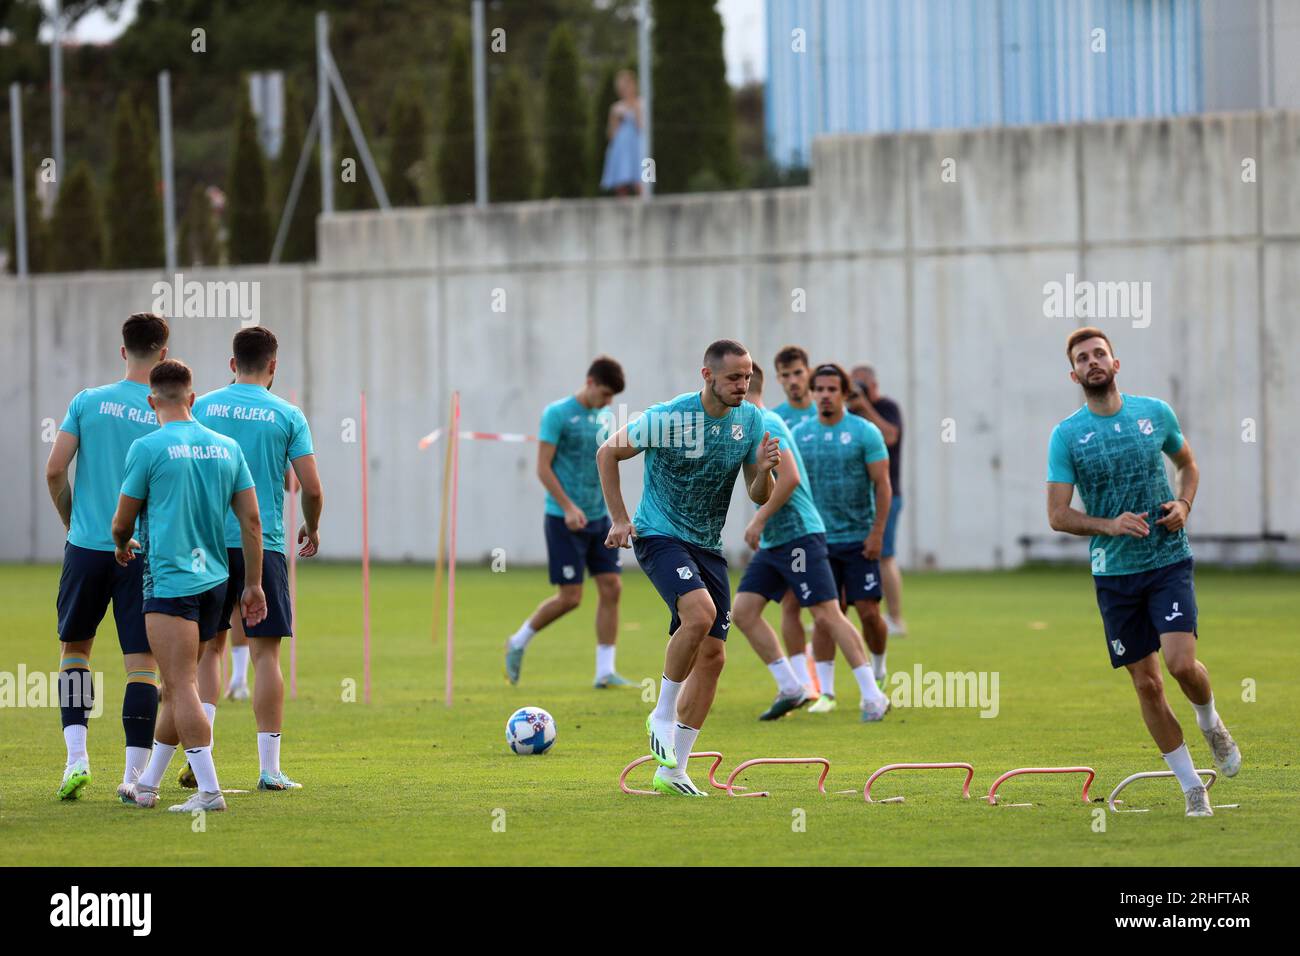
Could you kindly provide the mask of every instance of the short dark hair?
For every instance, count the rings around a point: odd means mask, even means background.
[[[776,354],[774,360],[774,366],[779,370],[780,366],[801,363],[807,368],[810,364],[808,353],[803,348],[793,345],[788,345],[779,350]]]
[[[1105,341],[1112,356],[1114,355],[1114,349],[1107,335],[1097,327],[1081,327],[1072,332],[1067,340],[1066,354],[1072,367],[1074,363],[1073,349],[1078,343],[1091,338],[1100,338]]]
[[[715,369],[726,355],[747,355],[748,351],[742,344],[735,340],[729,339],[719,339],[709,345],[704,355],[703,364]]]
[[[274,333],[265,327],[253,326],[239,331],[234,337],[232,345],[233,354],[238,372],[245,374],[255,374],[265,370],[278,351],[278,342]]]
[[[158,352],[167,345],[169,337],[169,327],[165,318],[158,314],[147,312],[131,314],[122,326],[123,344],[129,354],[136,358],[146,358]]]
[[[752,394],[761,394],[764,384],[764,374],[761,367],[758,363],[754,362],[752,365],[752,376],[748,388],[748,392]]]
[[[623,370],[619,362],[607,355],[599,355],[592,362],[587,371],[587,376],[595,381],[597,385],[608,387],[615,394],[623,393],[625,386],[625,379]]]
[[[847,397],[850,392],[850,377],[838,363],[821,363],[811,372],[810,381],[815,385],[816,378],[834,376],[838,378],[842,393]]]
[[[149,380],[150,388],[155,395],[170,401],[178,401],[185,397],[192,389],[192,374],[190,368],[183,362],[172,358],[156,364],[150,372]]]

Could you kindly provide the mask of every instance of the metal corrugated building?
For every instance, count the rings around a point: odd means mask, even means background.
[[[769,155],[783,165],[806,165],[814,136],[829,133],[1029,124],[1200,112],[1204,107],[1202,0],[767,0],[768,71],[766,121]]]

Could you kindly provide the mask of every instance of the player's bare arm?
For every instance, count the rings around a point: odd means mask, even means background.
[[[758,550],[760,538],[768,520],[784,506],[800,483],[801,479],[794,456],[789,449],[782,448],[776,472],[775,484],[766,503],[760,506],[745,530],[744,537],[747,544],[754,550]]]
[[[578,531],[585,527],[589,521],[584,511],[572,502],[565,492],[553,468],[553,464],[556,453],[556,444],[540,440],[537,458],[537,476],[542,485],[551,495],[564,512],[565,526],[572,531]]]
[[[756,504],[763,505],[768,501],[772,493],[773,483],[772,472],[780,462],[781,451],[778,438],[771,437],[769,432],[765,432],[759,446],[754,464],[744,464],[744,471],[749,498]]]
[[[1070,506],[1075,485],[1064,482],[1047,482],[1047,494],[1049,523],[1053,530],[1083,536],[1102,535],[1116,537],[1125,535],[1139,538],[1148,537],[1150,530],[1146,522],[1149,513],[1136,514],[1127,512],[1112,518],[1093,517]]]
[[[323,508],[323,490],[314,453],[301,456],[292,460],[291,464],[302,494],[302,503],[304,522],[298,533],[297,540],[301,546],[299,557],[311,557],[317,555],[319,548],[319,523]]]
[[[241,599],[241,615],[248,626],[255,626],[265,619],[267,611],[266,597],[261,585],[263,557],[262,540],[262,529],[255,488],[251,487],[235,493],[231,501],[231,506],[240,525],[241,541],[245,563],[245,586]]]
[[[889,474],[889,459],[885,458],[866,465],[869,476],[874,484],[875,506],[875,514],[873,524],[868,536],[864,541],[863,554],[868,560],[879,560],[883,547],[883,540],[892,501],[892,487]]]
[[[120,494],[117,509],[112,520],[111,531],[116,548],[115,556],[119,565],[126,566],[134,557],[134,552],[141,548],[140,543],[131,536],[144,500]]]
[[[57,435],[47,463],[46,474],[47,485],[52,500],[66,531],[70,529],[72,513],[72,491],[68,473],[71,463],[77,452],[79,445],[79,437],[60,430]]]
[[[1176,497],[1173,501],[1165,502],[1161,505],[1163,516],[1155,522],[1163,526],[1171,533],[1175,533],[1184,528],[1199,486],[1199,469],[1188,443],[1185,440],[1179,451],[1169,456],[1176,469],[1175,479]]]
[[[642,450],[632,445],[628,438],[627,425],[606,440],[597,451],[596,460],[603,494],[611,520],[611,527],[605,543],[606,547],[631,548],[631,539],[637,534],[628,514],[621,490],[619,464],[640,454]]]

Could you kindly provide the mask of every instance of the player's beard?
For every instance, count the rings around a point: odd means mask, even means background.
[[[709,382],[709,387],[715,399],[726,407],[734,408],[738,407],[744,400],[743,394],[740,399],[734,402],[729,401],[724,395],[720,394],[713,382]]]
[[[1087,398],[1092,399],[1102,399],[1110,393],[1114,385],[1115,374],[1114,370],[1108,371],[1102,370],[1105,378],[1096,378],[1086,377],[1081,380],[1081,384]]]

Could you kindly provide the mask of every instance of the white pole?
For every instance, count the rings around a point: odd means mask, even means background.
[[[171,97],[170,92],[170,73],[164,69],[158,76],[160,138],[163,189],[165,253],[167,276],[175,275],[177,268],[177,245],[175,221],[175,200]]]
[[[332,58],[327,56],[330,79],[343,116],[350,131],[368,177],[381,209],[386,210],[391,208],[387,193],[361,127],[338,69]]]
[[[16,82],[12,82],[9,89],[10,101],[12,157],[13,177],[17,275],[24,278],[28,273],[27,240],[25,198],[25,184],[22,136],[21,105],[20,85]]]
[[[489,200],[487,171],[488,153],[486,108],[485,32],[483,0],[472,0],[472,50],[474,105],[476,205],[485,207]]]
[[[329,66],[328,53],[328,16],[323,12],[318,12],[316,18],[317,48],[317,113],[320,125],[320,154],[322,201],[322,214],[332,214],[334,209],[333,151],[332,144]]]
[[[55,174],[53,194],[57,199],[60,183],[65,174],[64,165],[63,83],[62,49],[63,29],[60,0],[54,0],[53,38],[51,44],[51,118]]]
[[[650,0],[639,0],[638,33],[638,67],[643,119],[642,133],[643,159],[652,159],[652,69]],[[652,196],[654,185],[653,181],[645,181],[643,164],[642,200],[647,200]]]

